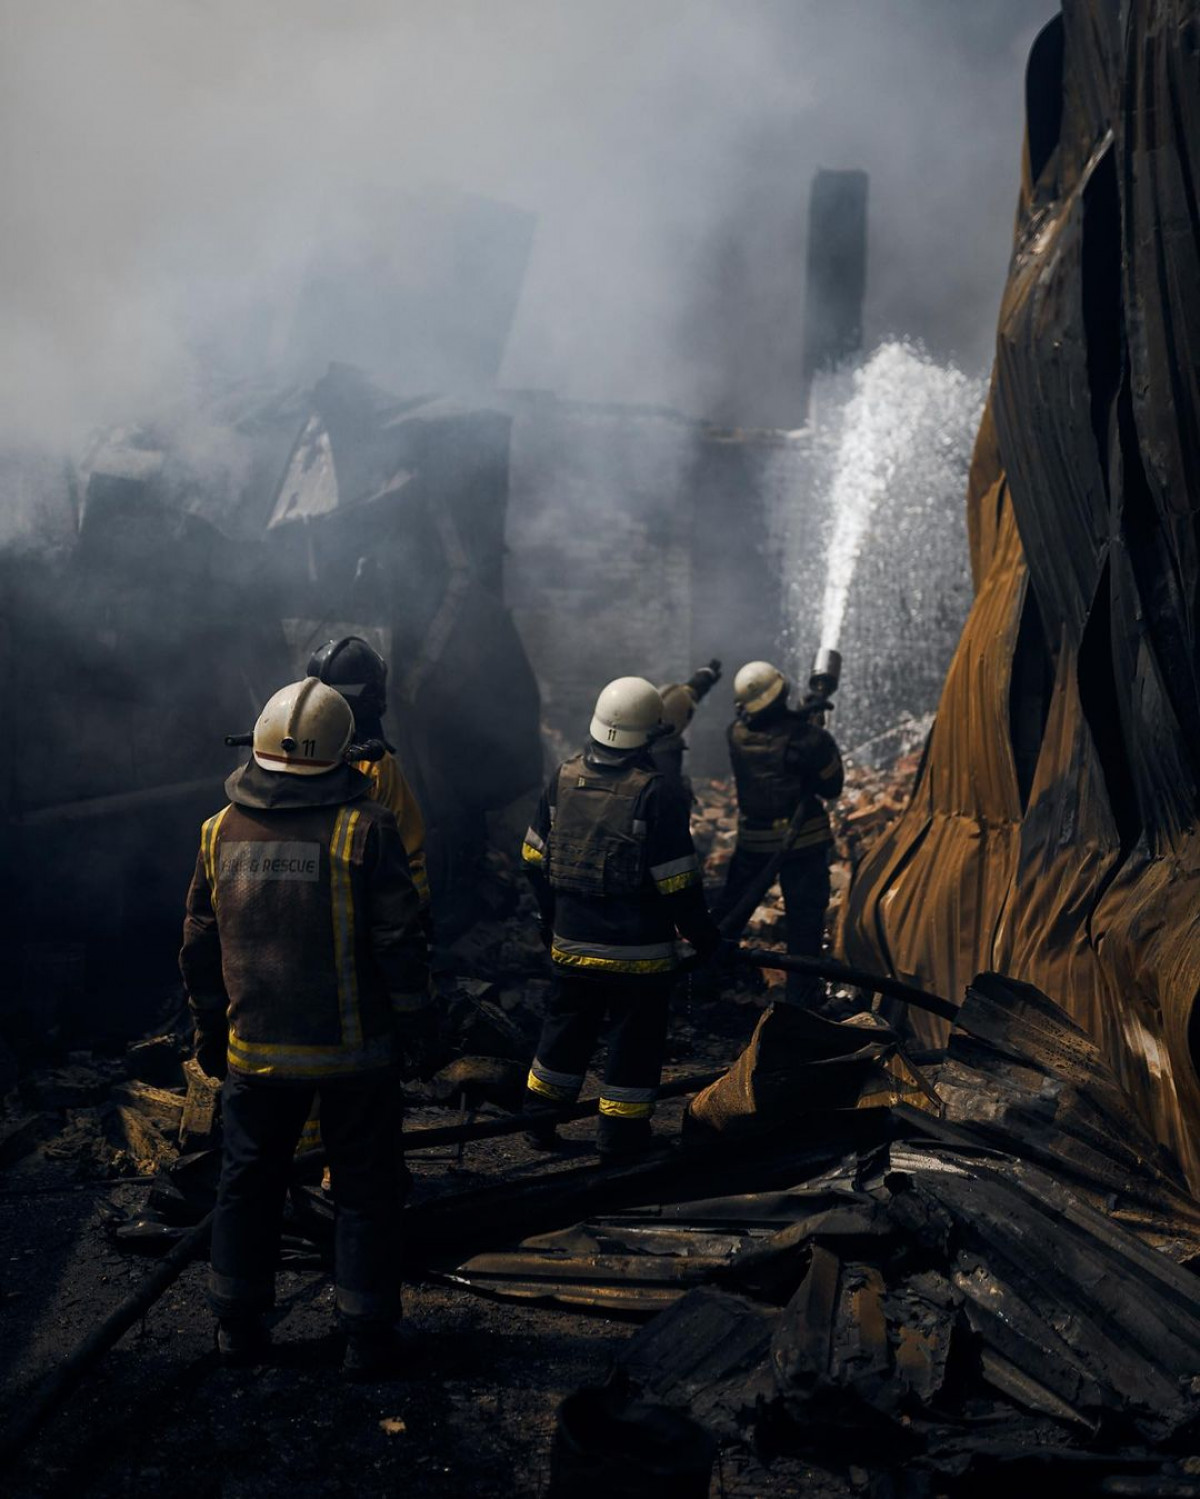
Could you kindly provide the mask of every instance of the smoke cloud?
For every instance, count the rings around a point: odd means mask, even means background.
[[[748,314],[764,321],[800,291],[807,186],[816,167],[864,167],[872,176],[866,345],[896,332],[972,369],[987,363],[1007,252],[1019,165],[1022,69],[1029,42],[1052,8],[1040,0],[680,0],[140,0],[0,0],[0,179],[7,222],[0,257],[0,441],[71,441],[93,424],[144,417],[168,399],[178,403],[211,367],[244,368],[249,330],[266,328],[255,357],[279,352],[289,308],[315,256],[343,245],[388,247],[398,201],[431,183],[508,201],[538,215],[533,255],[501,373],[502,382],[593,400],[658,403],[706,416],[728,396],[718,328],[728,245],[738,245]]]

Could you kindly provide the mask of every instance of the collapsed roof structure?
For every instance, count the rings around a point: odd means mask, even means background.
[[[0,1000],[0,1022],[9,1041],[39,1045],[60,1035],[128,1035],[145,1026],[173,972],[182,894],[199,833],[236,761],[223,736],[245,732],[278,685],[303,675],[312,651],[332,635],[362,633],[392,662],[388,722],[425,816],[440,918],[450,934],[476,916],[474,867],[486,844],[486,817],[537,783],[542,772],[537,685],[503,599],[503,566],[511,417],[470,394],[457,401],[426,393],[443,385],[471,392],[495,380],[530,248],[532,217],[501,203],[417,201],[400,216],[427,253],[363,276],[340,299],[319,265],[300,296],[291,324],[293,382],[275,370],[240,379],[221,377],[151,421],[101,433],[77,464],[5,462],[5,487],[36,490],[29,510],[59,519],[52,539],[44,525],[0,552],[0,688],[22,707],[0,749],[0,867],[10,979]],[[352,298],[372,298],[386,383],[329,358],[367,314]]]
[[[1009,972],[1044,988],[1097,1042],[1152,1130],[1200,1181],[1200,1077],[1196,1068],[1200,950],[1197,901],[1200,696],[1197,656],[1200,284],[1196,210],[1200,153],[1200,11],[1192,0],[1153,0],[1127,7],[1105,0],[1068,0],[1037,41],[1028,66],[1025,164],[1011,268],[1002,304],[992,391],[974,454],[968,518],[976,597],[945,685],[922,773],[906,816],[863,862],[845,912],[839,942],[847,959],[955,995],[982,968]],[[940,1023],[918,1020],[918,1031],[937,1040]]]

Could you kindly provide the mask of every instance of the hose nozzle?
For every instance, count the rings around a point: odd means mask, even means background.
[[[829,647],[823,647],[818,650],[809,679],[809,687],[811,692],[823,698],[831,698],[839,686],[842,663],[841,652]]]

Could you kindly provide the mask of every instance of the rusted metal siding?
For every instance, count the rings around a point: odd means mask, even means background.
[[[1036,46],[1028,90],[1041,114],[1028,122],[1037,180],[1031,179],[1028,143],[1011,270],[1001,310],[993,386],[972,469],[968,511],[976,600],[946,682],[924,769],[908,812],[864,862],[845,909],[839,944],[849,962],[877,966],[955,997],[977,970],[998,969],[1040,986],[1094,1037],[1149,1125],[1200,1183],[1200,1091],[1189,1033],[1200,983],[1200,677],[1197,660],[1200,601],[1200,215],[1200,2],[1149,0],[1136,6],[1066,0],[1058,32]],[[1022,788],[1016,726],[1041,723]],[[1040,677],[1023,655],[1034,650],[1045,656],[1043,700],[1024,700]],[[1035,603],[1038,629],[1020,629],[1027,598]],[[1061,117],[1045,103],[1052,88],[1061,94]],[[1046,142],[1046,120],[1057,120],[1058,140]]]

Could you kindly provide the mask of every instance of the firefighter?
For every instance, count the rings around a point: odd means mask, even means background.
[[[425,832],[422,813],[383,730],[382,720],[387,708],[386,695],[387,665],[381,655],[358,635],[325,642],[310,658],[306,673],[335,688],[349,703],[354,715],[356,739],[360,742],[373,739],[386,745],[386,753],[377,761],[360,761],[357,766],[370,780],[370,796],[393,812],[408,858],[409,870],[426,915],[430,901],[425,852]]]
[[[310,656],[306,675],[315,676],[338,691],[348,702],[354,715],[356,742],[374,740],[385,747],[378,759],[357,761],[355,767],[370,780],[369,796],[393,812],[407,856],[410,873],[420,901],[427,940],[432,944],[433,932],[425,849],[425,830],[422,812],[395,757],[394,748],[387,740],[381,723],[386,710],[387,665],[382,656],[362,637],[354,635],[327,641]],[[320,1103],[317,1099],[297,1145],[299,1154],[321,1148]]]
[[[218,1349],[229,1363],[256,1363],[269,1340],[261,1317],[272,1306],[280,1224],[294,1148],[318,1093],[334,1198],[336,1308],[347,1338],[344,1370],[353,1378],[384,1373],[394,1356],[399,1300],[400,1168],[397,1153],[402,1097],[400,1071],[423,1060],[438,1031],[419,903],[394,817],[369,796],[369,779],[343,760],[354,734],[354,716],[340,694],[311,676],[278,692],[267,702],[254,728],[252,758],[225,783],[230,805],[205,823],[188,898],[180,963],[195,1027],[197,1060],[208,1075],[223,1077],[224,1155],[212,1232],[209,1301],[218,1319]]]
[[[703,958],[713,956],[722,943],[704,902],[699,863],[691,842],[688,800],[656,768],[648,747],[661,724],[662,702],[656,688],[639,677],[623,677],[608,684],[598,697],[585,750],[565,762],[549,781],[521,852],[537,896],[554,975],[549,1005],[527,1083],[526,1107],[533,1110],[571,1102],[578,1096],[601,1026],[608,1021],[608,1060],[601,1096],[597,1146],[608,1158],[640,1154],[651,1145],[651,1121],[665,1046],[669,996],[677,966],[676,933],[683,935]],[[535,1131],[535,1144],[555,1144],[553,1128]]]
[[[690,781],[683,773],[683,762],[687,747],[683,735],[690,723],[698,705],[720,678],[721,662],[715,658],[699,669],[686,682],[669,684],[659,687],[663,708],[663,723],[670,730],[653,740],[651,754],[658,769],[682,788],[688,797],[689,803],[693,800]]]
[[[833,833],[824,803],[840,795],[845,774],[836,741],[820,724],[827,701],[815,695],[799,710],[788,709],[788,682],[782,671],[767,662],[755,661],[740,668],[733,683],[737,715],[727,734],[738,800],[738,838],[718,911],[727,915],[777,854],[786,846],[777,872],[784,902],[787,951],[795,955],[820,956],[830,893],[829,865]],[[787,996],[792,1003],[812,1004],[820,993],[819,982],[789,974]]]

